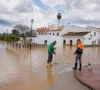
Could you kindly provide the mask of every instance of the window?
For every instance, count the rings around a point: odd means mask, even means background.
[[[59,36],[59,33],[57,33],[57,36]]]
[[[94,32],[94,36],[96,36],[96,32]]]
[[[46,36],[46,33],[45,34]]]
[[[53,34],[54,36],[54,33]]]
[[[92,39],[92,34],[91,37]]]
[[[87,38],[90,40],[91,40],[91,38]]]
[[[50,35],[52,34],[50,33],[49,33]]]

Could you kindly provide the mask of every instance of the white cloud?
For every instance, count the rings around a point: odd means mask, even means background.
[[[15,11],[16,10],[19,12],[33,12],[33,4],[32,0],[20,0],[20,3],[15,7]]]
[[[54,7],[58,5],[62,5],[66,3],[64,2],[68,0],[39,0],[44,4],[48,6],[53,7]]]
[[[9,27],[10,30],[15,24],[17,24],[22,23],[28,25],[30,28],[31,23],[31,19],[34,19],[34,22],[33,27],[36,28],[40,26],[44,26],[44,27],[53,22],[54,22],[54,21],[56,18],[55,13],[56,15],[56,10],[55,8],[51,9],[53,8],[46,10],[48,11],[45,11],[33,3],[32,0],[15,0],[16,3],[12,6],[9,7],[9,5],[11,5],[12,0],[9,0],[9,3],[8,0],[4,0],[3,2],[0,2],[2,5],[2,3],[6,3],[6,4],[2,6],[5,6],[1,8],[3,9],[1,10],[0,10],[1,11],[3,10],[7,10],[6,11],[2,13],[0,12],[0,17],[1,15],[0,20],[4,19],[3,20],[3,21],[8,22],[12,24],[11,26],[2,26],[1,29],[2,27],[1,31],[5,30],[4,31]]]
[[[0,26],[1,30],[6,30],[6,28],[10,28],[10,29],[16,24],[17,24],[21,23],[26,24],[30,26],[31,20],[32,19],[34,19],[34,28],[36,28],[42,26],[47,26],[48,24],[52,24],[57,23],[57,18],[56,16],[58,12],[61,12],[62,16],[61,23],[62,26],[63,22],[65,26],[68,22],[76,25],[80,25],[82,26],[87,25],[90,20],[91,20],[94,25],[97,26],[99,25],[100,21],[100,1],[98,0],[40,0],[44,5],[49,6],[49,8],[45,10],[38,6],[34,4],[35,3],[31,0],[0,0],[0,17],[1,23],[3,22],[7,22],[8,25],[6,26],[2,26],[2,23]],[[11,26],[7,26],[10,24],[12,24]],[[60,10],[57,10],[58,9]]]

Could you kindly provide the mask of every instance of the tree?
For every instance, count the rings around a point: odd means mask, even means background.
[[[4,34],[0,35],[0,40],[5,40],[5,37],[8,35],[6,33],[2,33]]]
[[[19,36],[20,32],[15,29],[12,30],[12,35],[14,35]]]
[[[58,13],[57,16],[58,22],[58,26],[60,22],[60,20],[62,17],[61,13]]]
[[[35,31],[33,30],[31,31],[33,32],[29,31],[25,33],[28,37],[32,37],[30,36],[35,37],[37,36],[37,35]]]
[[[21,39],[17,36],[13,35],[9,35],[5,37],[5,41],[10,42],[16,42],[20,40]]]
[[[23,37],[24,43],[25,43],[27,36],[25,33],[29,31],[31,31],[31,29],[26,25],[19,24],[19,25],[14,26],[14,29],[20,32],[20,36]]]
[[[15,26],[14,25],[14,29],[20,32],[21,32],[21,34],[26,32],[31,30],[30,29],[27,25],[24,25],[20,24]]]
[[[25,34],[21,34],[20,37],[22,37],[24,41],[24,44],[26,42],[26,38],[29,37]]]

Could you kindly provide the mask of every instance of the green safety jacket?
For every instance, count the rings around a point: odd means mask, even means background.
[[[54,48],[55,50],[54,45],[52,42],[49,46],[48,51],[48,53],[54,53]]]

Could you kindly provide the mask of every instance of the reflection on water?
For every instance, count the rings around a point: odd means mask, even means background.
[[[21,49],[23,50],[17,49],[9,49],[4,47],[4,44],[0,44],[0,90],[46,90],[50,87],[51,87],[55,84],[57,80],[57,76],[58,76],[56,72],[57,72],[58,67],[65,64],[73,64],[75,56],[73,54],[76,48],[77,47],[69,47],[67,46],[63,48],[57,48],[56,53],[57,53],[56,58],[58,65],[56,65],[51,68],[46,68],[47,56],[47,48],[33,48],[31,52],[29,49]],[[85,48],[84,51],[83,58],[82,56],[83,64],[88,64],[88,62],[91,62],[93,64],[100,63],[100,59],[99,61],[100,55],[100,48]],[[69,76],[71,75],[65,77],[69,78],[71,78],[74,76]],[[72,82],[75,83],[76,83],[75,80],[72,79]],[[75,87],[79,87],[81,88],[83,86],[78,86],[78,85]],[[54,58],[53,61],[55,61]],[[67,80],[66,82],[68,83]],[[71,89],[74,90],[76,89]]]
[[[49,86],[52,86],[53,85],[55,80],[55,76],[53,75],[52,66],[51,68],[47,68],[47,74],[48,76],[47,77]]]

